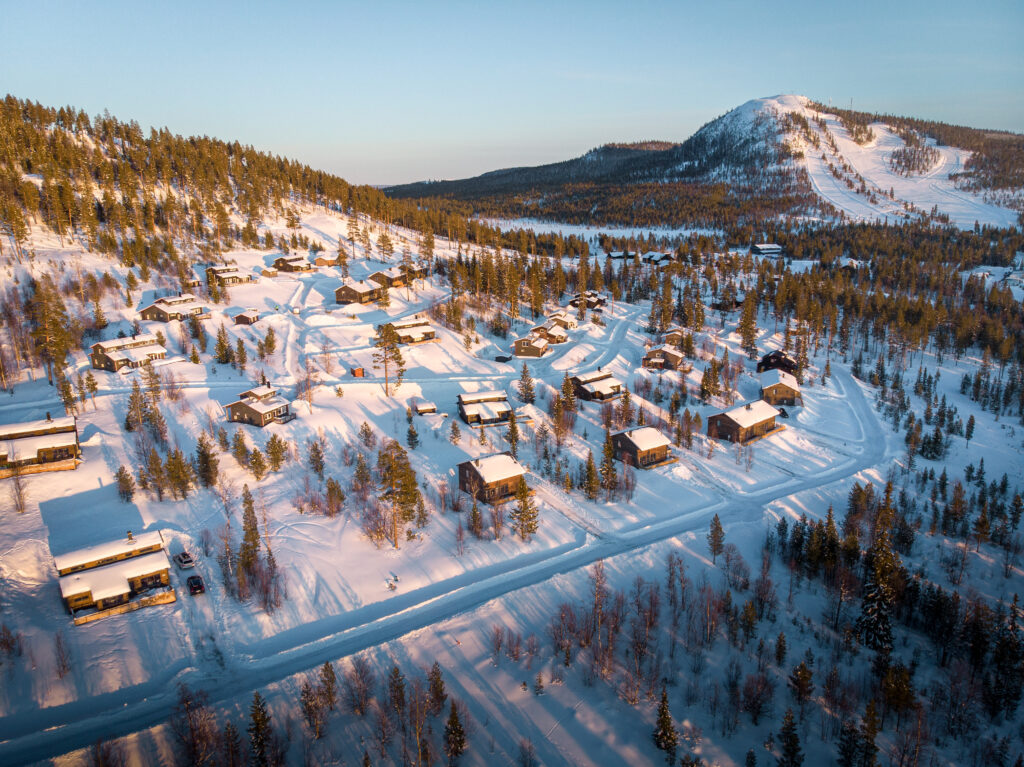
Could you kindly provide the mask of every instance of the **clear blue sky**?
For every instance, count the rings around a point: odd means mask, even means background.
[[[498,168],[568,159],[604,142],[649,139],[683,140],[705,122],[752,98],[790,92],[855,108],[1024,132],[1024,2],[995,2],[774,2],[770,0],[677,2],[359,2],[65,2],[0,0],[0,91],[54,106],[70,104],[95,114],[106,108],[121,119],[247,143],[334,172],[354,182],[384,184],[431,178],[457,178]]]

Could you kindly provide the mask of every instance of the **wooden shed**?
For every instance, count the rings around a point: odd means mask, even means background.
[[[612,434],[612,439],[615,459],[631,466],[647,469],[674,462],[669,453],[670,440],[653,427],[638,427],[621,431]]]
[[[772,369],[761,374],[761,398],[766,402],[772,405],[795,405],[798,401],[802,402],[802,396],[796,377],[780,369]]]

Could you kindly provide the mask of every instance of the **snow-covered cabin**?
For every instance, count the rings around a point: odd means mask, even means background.
[[[738,406],[728,411],[710,416],[707,422],[707,433],[709,437],[745,444],[768,434],[776,428],[775,420],[779,413],[777,409],[763,400],[759,400]]]
[[[233,316],[233,321],[235,324],[254,325],[259,319],[259,311],[253,308],[250,308]]]
[[[0,478],[4,478],[27,467],[30,473],[53,470],[76,469],[81,452],[78,438],[77,423],[73,415],[59,418],[17,423],[0,426]]]
[[[568,335],[565,328],[554,320],[550,319],[533,328],[531,332],[541,336],[546,339],[550,344],[559,344],[568,341]]]
[[[415,344],[436,340],[436,332],[426,317],[416,316],[408,319],[394,321],[380,326],[381,330],[389,326],[395,331],[400,344]]]
[[[457,404],[460,416],[468,425],[486,425],[506,422],[510,419],[512,408],[504,391],[485,391],[472,393],[463,393],[458,395]]]
[[[170,564],[160,532],[156,531],[135,536],[129,531],[125,539],[108,542],[53,557],[58,574],[61,594],[67,608],[72,613],[85,608],[108,609],[126,603],[136,596],[151,589],[165,587],[170,584],[169,572]]]
[[[615,459],[628,465],[640,468],[651,468],[669,462],[669,452],[670,440],[653,427],[643,426],[612,433],[612,440]]]
[[[549,315],[548,320],[556,323],[566,329],[578,329],[578,321],[575,316],[563,310],[559,310]]]
[[[133,368],[141,367],[145,362],[166,358],[166,350],[158,341],[154,334],[146,333],[129,337],[98,342],[91,346],[90,361],[93,368],[111,371],[117,371],[124,367]]]
[[[277,390],[269,386],[260,386],[241,393],[238,401],[225,406],[229,421],[249,424],[261,427],[273,422],[285,422],[293,419],[288,401],[277,394]]]
[[[589,373],[581,374],[571,377],[570,381],[574,388],[574,392],[577,398],[589,401],[593,400],[604,401],[614,399],[622,394],[622,383],[609,372],[598,370]]]
[[[594,290],[589,290],[581,294],[576,294],[569,302],[569,306],[577,307],[582,301],[587,309],[596,309],[605,306],[608,301]]]
[[[780,369],[772,369],[760,374],[760,389],[761,399],[772,405],[795,405],[798,399],[802,401],[802,397],[799,385],[795,376]]]
[[[233,265],[213,265],[206,268],[206,279],[208,284],[216,283],[222,286],[229,286],[239,284],[254,282],[256,278],[252,272]]]
[[[507,452],[459,463],[459,488],[480,501],[491,504],[499,503],[513,497],[518,489],[520,480],[525,477],[525,469]]]
[[[411,405],[411,409],[418,415],[437,414],[437,407],[434,402],[427,400],[414,400]]]
[[[375,272],[370,275],[370,279],[376,282],[386,288],[395,288],[404,287],[407,283],[406,273],[398,266],[394,266],[387,269]]]
[[[513,346],[513,354],[516,356],[529,357],[540,357],[551,350],[548,339],[539,334],[532,332],[525,337],[515,340]]]
[[[275,268],[282,272],[309,272],[314,271],[316,267],[309,261],[307,257],[300,255],[283,255],[276,258],[273,264]]]
[[[753,245],[750,250],[751,255],[774,260],[780,259],[784,257],[784,253],[783,249],[780,245],[773,243],[759,243]]]
[[[678,370],[684,364],[685,358],[678,348],[668,345],[663,345],[652,348],[646,352],[642,360],[642,367],[650,369]]]
[[[335,291],[335,302],[341,304],[347,304],[354,303],[365,304],[379,299],[384,288],[378,283],[372,279],[364,280],[355,280],[350,277],[345,279]]]
[[[764,355],[758,363],[756,369],[758,373],[762,373],[768,370],[779,369],[791,374],[795,376],[797,369],[797,364],[795,360],[783,351],[779,350],[775,350]]]
[[[664,338],[664,343],[678,348],[682,347],[685,338],[687,334],[686,330],[678,326],[672,326],[665,331]]]
[[[209,316],[205,305],[196,295],[189,293],[183,293],[176,296],[163,297],[155,299],[153,303],[138,310],[143,320],[167,322],[174,320],[182,320],[192,316],[203,318]]]

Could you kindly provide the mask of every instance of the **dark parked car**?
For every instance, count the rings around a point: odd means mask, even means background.
[[[203,594],[205,591],[205,587],[202,579],[199,575],[194,575],[187,578],[187,585],[191,595]]]
[[[781,418],[789,418],[789,415],[787,410],[783,407],[779,407],[778,410],[779,410],[779,414]]]

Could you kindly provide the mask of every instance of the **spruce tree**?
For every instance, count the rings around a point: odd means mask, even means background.
[[[420,444],[418,434],[414,423],[410,423],[407,432],[407,442],[408,446],[412,451],[418,448]]]
[[[267,473],[267,463],[262,452],[258,448],[254,448],[251,452],[249,458],[249,467],[255,477],[256,481],[260,481]]]
[[[483,537],[483,518],[478,506],[478,502],[475,496],[474,496],[470,513],[469,524],[469,528],[471,533],[475,538],[479,539]]]
[[[741,346],[751,360],[756,359],[757,353],[756,339],[757,335],[756,317],[757,307],[756,297],[754,291],[748,291],[744,300],[739,326],[739,332],[741,339]]]
[[[800,741],[796,723],[791,709],[786,710],[780,732],[781,754],[778,763],[779,767],[802,767],[804,756],[800,747]]]
[[[199,482],[204,487],[210,487],[217,484],[219,472],[219,460],[214,451],[214,447],[206,432],[200,434],[197,444],[196,453],[196,466]]]
[[[249,457],[249,452],[242,427],[238,427],[233,435],[231,445],[231,451],[233,456],[240,466],[245,467],[248,465]]]
[[[234,355],[231,347],[226,329],[222,322],[217,333],[214,354],[216,361],[220,364],[229,364],[233,361]]]
[[[241,569],[248,574],[254,573],[258,560],[260,545],[260,539],[254,501],[247,484],[244,484],[242,494],[243,516],[243,536],[238,555],[238,562]]]
[[[461,438],[461,432],[457,422],[455,419],[452,419],[449,434],[449,439],[452,444],[458,444]]]
[[[336,673],[330,661],[325,661],[320,670],[320,693],[326,706],[332,710],[336,709],[337,701],[337,680]]]
[[[614,453],[614,445],[610,430],[606,429],[602,450],[602,461],[600,469],[601,486],[605,491],[607,499],[611,500],[618,486],[618,478],[615,466]]]
[[[116,479],[119,497],[123,502],[128,503],[132,501],[135,491],[135,481],[127,467],[122,464],[117,471],[116,475]]]
[[[669,708],[666,688],[663,683],[655,728],[653,734],[654,742],[657,748],[666,752],[666,762],[671,765],[675,762],[676,751],[678,746],[678,734],[673,722]]]
[[[575,392],[573,385],[568,374],[569,373],[565,373],[561,385],[561,400],[563,409],[567,412],[574,412],[577,408]]]
[[[511,513],[512,527],[519,535],[522,540],[528,541],[538,528],[538,510],[530,495],[529,489],[524,479],[520,477],[516,493],[516,505]]]
[[[265,701],[258,692],[254,692],[253,699],[250,709],[250,722],[248,729],[250,740],[250,760],[253,767],[270,767],[273,735],[270,715]]]
[[[460,756],[466,751],[467,743],[465,732],[460,720],[456,704],[453,700],[450,704],[449,716],[444,729],[444,752],[447,757],[450,767],[457,765]]]
[[[519,431],[516,415],[514,411],[510,411],[509,416],[506,438],[510,446],[510,451],[514,459],[518,457]]]
[[[518,385],[518,390],[520,398],[524,403],[531,404],[535,402],[535,398],[534,381],[530,374],[525,362],[523,362],[520,379]]]
[[[311,439],[308,444],[308,449],[307,462],[310,470],[314,472],[320,480],[323,480],[325,467],[325,462],[323,448],[319,439]]]
[[[405,374],[405,365],[399,346],[399,338],[397,332],[391,324],[385,324],[378,327],[378,337],[373,355],[373,366],[377,369],[383,369],[385,382],[385,396],[389,396],[400,387]]]
[[[436,660],[428,673],[429,705],[430,713],[435,716],[442,712],[444,703],[447,701],[448,696],[445,689],[445,685],[441,669],[438,662]]]
[[[600,490],[600,481],[598,473],[593,457],[592,450],[588,454],[585,471],[584,490],[586,497],[590,500],[597,500]]]
[[[724,548],[724,543],[725,533],[718,515],[716,513],[711,520],[709,532],[707,538],[709,550],[713,557],[713,563],[715,563],[718,555],[721,554]]]
[[[859,767],[861,748],[860,737],[856,724],[849,720],[844,720],[841,726],[837,750],[837,767]]]

